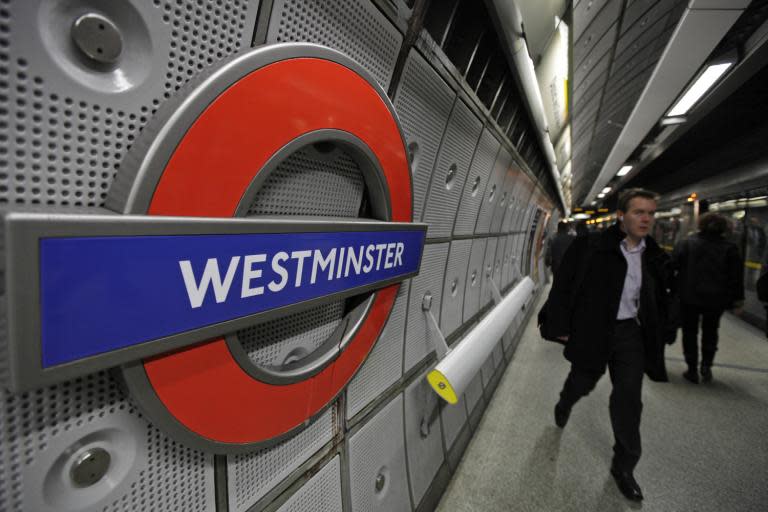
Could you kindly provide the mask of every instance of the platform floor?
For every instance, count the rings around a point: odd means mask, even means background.
[[[621,495],[609,473],[613,439],[608,412],[609,378],[605,374],[594,391],[576,405],[564,430],[554,426],[553,408],[569,368],[559,345],[540,340],[532,317],[512,362],[508,367],[463,458],[438,507],[438,512],[489,511],[613,511],[638,510],[679,512],[768,511],[768,341],[760,330],[726,313],[721,321],[720,346],[713,369],[713,383],[694,385],[681,378],[684,366],[680,339],[666,350],[670,383],[655,383],[645,378],[643,392],[644,409],[641,428],[644,454],[634,474],[646,496],[641,505],[630,502]]]

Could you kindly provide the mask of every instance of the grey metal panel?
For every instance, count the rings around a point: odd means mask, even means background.
[[[321,153],[312,146],[302,148],[292,154],[269,172],[268,176],[257,192],[248,208],[246,216],[267,216],[284,215],[358,218],[365,188],[363,173],[350,152],[338,145],[333,150]]]
[[[504,260],[502,268],[502,286],[505,287],[512,283],[515,275],[514,272],[515,265],[514,258],[515,234],[509,234],[506,238],[505,250],[504,255]]]
[[[478,312],[479,308],[483,265],[484,257],[487,241],[484,237],[479,239],[473,239],[469,262],[467,269],[466,285],[464,295],[464,301],[463,322],[466,322]]]
[[[366,406],[393,384],[402,377],[403,346],[404,342],[407,301],[410,281],[405,281],[401,285],[391,314],[380,336],[371,352],[358,372],[351,381],[347,388],[347,418],[351,419]]]
[[[633,45],[636,41],[641,47],[655,40],[667,28],[667,22],[672,11],[671,7],[665,2],[660,2],[647,16],[643,16],[639,22],[628,31],[621,36],[616,45],[616,55],[621,54]]]
[[[497,233],[501,232],[502,223],[511,197],[512,190],[516,181],[517,176],[512,172],[510,167],[507,167],[499,190],[499,196],[496,202],[496,207],[494,208],[489,229],[489,233]]]
[[[423,252],[420,274],[412,279],[409,294],[409,302],[405,338],[404,363],[403,373],[406,373],[425,357],[434,350],[432,330],[427,328],[427,322],[425,313],[422,308],[423,297],[428,293],[432,296],[432,311],[438,321],[441,308],[445,265],[448,255],[449,243],[426,245]]]
[[[502,340],[499,341],[493,350],[494,365],[497,368],[504,363],[504,355],[503,351]]]
[[[408,489],[403,413],[403,397],[400,393],[358,431],[350,437],[348,443],[351,504],[353,511],[376,512],[399,512],[412,510]],[[383,477],[384,483],[380,491],[376,491],[376,481]]]
[[[593,132],[598,113],[596,108],[592,113],[574,118],[573,125],[574,143],[574,147],[583,147],[584,145],[588,145],[592,137]]]
[[[43,204],[93,207],[102,205],[128,148],[159,106],[203,69],[249,46],[260,2],[237,1],[228,3],[226,12],[216,5],[216,16],[197,8],[195,0],[170,1],[70,2],[66,4],[44,0],[26,0],[10,3],[4,1],[0,21],[4,27],[0,58],[3,81],[0,109],[10,121],[0,125],[0,139],[11,142],[13,150],[4,155],[0,167],[0,202],[7,204]],[[119,58],[108,70],[91,60],[73,44],[71,30],[76,17],[91,9],[111,20],[119,28],[123,44]],[[205,38],[191,37],[192,31],[206,34]]]
[[[611,27],[615,30],[622,3],[615,1],[610,1],[600,12],[596,17],[593,22],[575,41],[572,52],[573,58],[573,63],[578,66],[591,52],[595,55],[600,56],[606,52],[608,48],[612,45],[613,41],[608,45],[598,44],[598,41],[601,41],[612,31],[608,28]]]
[[[526,237],[526,233],[520,233],[516,235],[516,245],[514,251],[514,256],[513,256],[515,264],[515,273],[520,276],[525,275],[523,266],[524,264],[524,245]]]
[[[481,309],[493,300],[492,297],[491,286],[486,273],[490,272],[492,279],[495,263],[496,249],[498,242],[498,237],[490,237],[487,241],[485,254],[484,254],[481,278],[481,288],[479,307]]]
[[[499,238],[496,253],[496,259],[499,263],[499,267],[494,276],[495,279],[500,290],[503,290],[505,283],[504,279],[506,274],[508,274],[508,261],[507,254],[509,254],[511,247],[508,247],[508,235],[504,235]]]
[[[611,71],[612,77],[617,76],[623,76],[652,59],[658,58],[655,41],[641,47],[640,43],[636,42],[630,45],[625,52],[616,55],[613,67]]]
[[[496,285],[497,289],[501,290],[502,286],[501,282],[502,276],[503,258],[503,254],[505,250],[506,238],[506,235],[498,236],[495,253],[493,261],[492,279]]]
[[[321,469],[279,508],[277,512],[337,512],[342,510],[341,478],[340,465],[340,456],[337,455]]]
[[[573,29],[572,40],[577,41],[590,24],[609,0],[590,0],[586,1],[578,2],[573,6]]]
[[[413,185],[414,219],[421,219],[425,200],[439,147],[455,97],[454,93],[416,50],[411,50],[407,59],[394,101],[394,105],[401,123],[409,153]]]
[[[388,90],[403,38],[401,34],[371,2],[360,2],[352,0],[274,0],[267,37],[267,43],[288,42],[312,42],[333,48],[353,58],[375,77],[384,90]]]
[[[337,405],[333,404],[319,418],[298,434],[283,441],[272,447],[262,449],[253,453],[227,457],[227,482],[228,502],[231,511],[238,512],[247,510],[268,492],[288,476],[335,436],[339,431]]]
[[[482,124],[461,99],[455,104],[442,141],[434,170],[425,206],[423,221],[428,224],[427,238],[443,238],[451,236],[455,217],[465,183],[471,159],[476,147],[482,128]]]
[[[461,396],[456,404],[448,404],[441,401],[441,416],[443,437],[446,450],[450,450],[457,438],[468,417],[467,414],[464,396]]]
[[[166,510],[181,509],[193,512],[215,512],[213,457],[178,444],[147,422],[121,389],[118,383],[106,372],[98,372],[75,380],[17,395],[0,388],[0,496],[0,508],[5,512],[58,512],[63,510],[94,511]],[[78,460],[88,452],[103,460],[108,456],[101,478],[89,485],[76,485],[70,471],[78,467]]]
[[[520,200],[520,194],[522,189],[520,177],[521,171],[515,168],[514,165],[508,170],[508,175],[505,184],[506,190],[508,194],[508,198],[500,231],[503,233],[508,233],[512,228],[515,216],[516,208],[519,204]]]
[[[465,392],[465,396],[468,414],[470,414],[474,411],[478,404],[482,400],[483,394],[483,388],[481,371],[478,372],[470,383]]]
[[[500,145],[498,141],[489,129],[485,129],[480,138],[467,178],[458,210],[454,231],[454,235],[468,235],[473,233],[477,220],[479,210],[483,201],[485,191]]]
[[[439,398],[432,390],[425,378],[426,373],[414,381],[404,392],[405,406],[405,432],[409,479],[411,486],[413,504],[420,503],[429,486],[436,475],[444,459],[442,444],[442,431],[439,416]]]
[[[483,388],[484,390],[489,387],[493,376],[495,367],[493,353],[490,353],[485,361],[481,367],[481,372]]]
[[[650,9],[659,5],[673,3],[668,0],[634,0],[625,7],[622,22],[622,34],[635,25],[635,24],[642,16],[646,15]]]
[[[472,239],[451,241],[450,249],[444,282],[442,305],[440,317],[440,327],[443,335],[447,337],[457,329],[462,323],[462,315],[464,307],[464,297],[466,285],[468,263],[469,263],[472,246]]]
[[[581,97],[582,93],[588,89],[590,85],[598,81],[599,78],[606,73],[610,62],[611,53],[607,52],[600,56],[595,56],[591,55],[585,59],[582,63],[574,72],[574,86],[573,90],[574,98]]]
[[[501,191],[507,170],[511,162],[511,155],[503,146],[499,151],[495,161],[494,166],[489,178],[479,212],[475,229],[475,234],[485,234],[489,233],[490,226],[493,215],[501,195]]]

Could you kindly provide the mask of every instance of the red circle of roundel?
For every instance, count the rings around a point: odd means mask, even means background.
[[[267,65],[246,75],[217,97],[194,122],[176,149],[163,172],[147,212],[153,215],[231,217],[252,180],[270,157],[289,142],[306,133],[322,129],[336,129],[351,133],[368,145],[380,163],[390,192],[391,221],[407,222],[412,221],[410,173],[399,128],[389,109],[377,92],[364,78],[340,64],[316,58],[295,58]],[[392,285],[378,291],[370,311],[354,338],[338,358],[313,377],[289,385],[273,385],[253,379],[237,363],[221,338],[177,352],[143,361],[147,377],[159,399],[173,416],[188,429],[200,436],[222,443],[255,443],[278,437],[301,425],[320,411],[344,388],[366,357],[381,332],[393,305],[399,285]]]

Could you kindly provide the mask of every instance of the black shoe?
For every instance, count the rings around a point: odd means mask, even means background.
[[[631,472],[619,470],[613,466],[611,469],[611,473],[620,491],[627,499],[638,502],[643,500],[642,492],[637,482],[634,478]]]
[[[568,421],[571,412],[571,408],[564,405],[559,401],[556,405],[554,411],[555,422],[558,427],[563,428],[565,427]]]
[[[692,370],[690,369],[683,373],[683,377],[692,383],[697,384],[699,383],[699,378],[698,374],[695,369]]]
[[[703,382],[707,383],[711,382],[713,377],[712,375],[711,366],[706,366],[702,365],[700,370],[701,376],[701,378]]]

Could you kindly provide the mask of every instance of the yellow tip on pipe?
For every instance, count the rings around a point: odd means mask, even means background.
[[[427,376],[427,380],[437,394],[447,402],[452,405],[458,403],[458,399],[456,394],[446,377],[438,370],[431,370]]]

